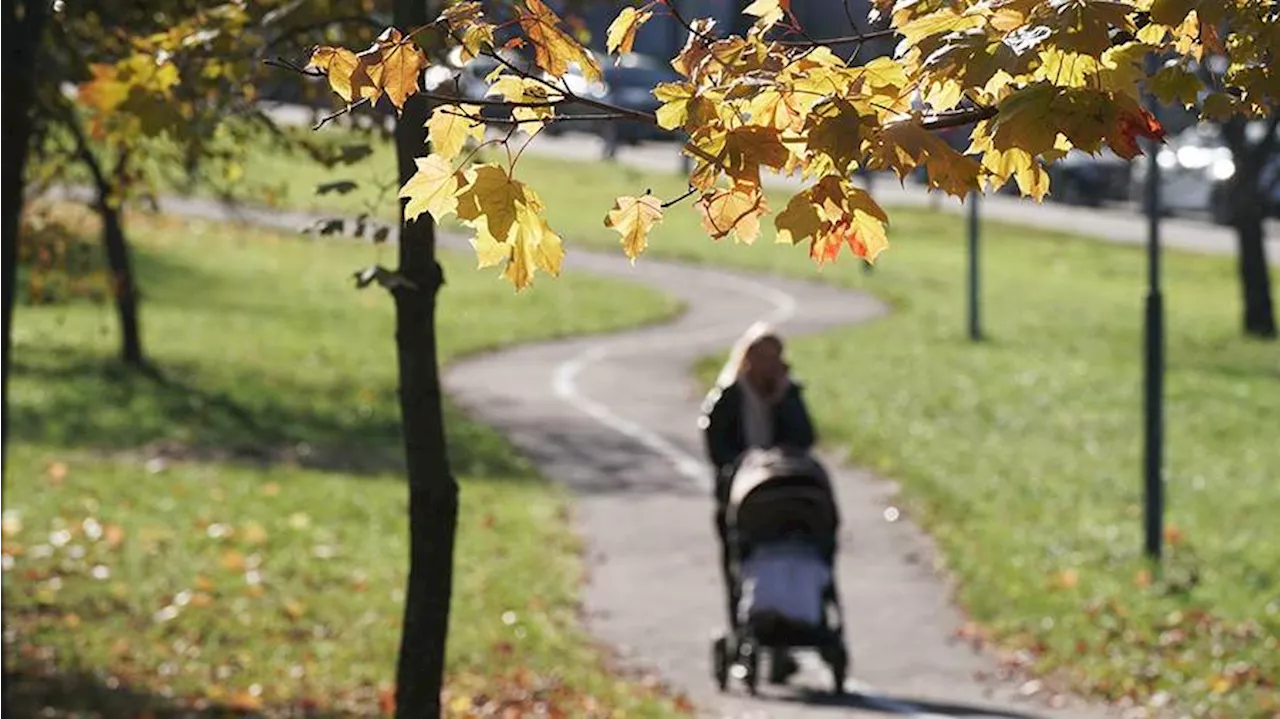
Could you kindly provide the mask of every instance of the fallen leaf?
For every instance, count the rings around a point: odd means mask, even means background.
[[[1077,586],[1079,579],[1078,572],[1073,569],[1066,569],[1055,574],[1051,582],[1052,587],[1063,589],[1070,589]]]
[[[262,544],[267,540],[268,535],[264,527],[260,524],[256,522],[250,522],[242,528],[244,541],[254,544]]]
[[[118,546],[125,540],[125,530],[119,525],[109,524],[104,527],[104,537],[108,545],[113,548]]]
[[[261,698],[245,690],[241,690],[234,693],[227,701],[227,707],[235,711],[246,712],[252,712],[261,709],[263,704]]]
[[[238,550],[232,549],[227,549],[221,554],[220,563],[225,569],[232,571],[240,571],[244,569],[245,565],[245,558]]]
[[[54,461],[49,464],[46,470],[46,476],[49,484],[56,487],[61,485],[67,476],[68,468],[64,462],[58,461]]]
[[[284,602],[282,608],[286,616],[295,621],[301,618],[305,613],[305,606],[300,602],[291,599]]]

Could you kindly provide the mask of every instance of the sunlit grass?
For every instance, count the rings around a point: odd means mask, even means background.
[[[172,706],[357,714],[386,712],[398,643],[407,555],[404,481],[397,419],[395,361],[390,300],[379,290],[354,291],[348,275],[378,254],[367,246],[290,237],[224,225],[131,217],[136,239],[147,349],[163,375],[157,380],[123,372],[115,363],[111,307],[85,303],[17,309],[5,479],[4,524],[5,669],[16,707],[94,709],[106,716],[138,716]],[[564,492],[543,480],[493,432],[449,408],[447,433],[463,499],[449,653],[451,701],[484,694],[496,701],[548,702],[573,716],[622,711],[639,717],[666,714],[671,703],[609,673],[581,631],[574,611],[581,570]],[[496,277],[474,273],[468,259],[445,253],[449,284],[441,299],[440,330],[444,360],[513,342],[622,327],[666,317],[678,309],[670,300],[634,286],[570,275],[518,297]]]

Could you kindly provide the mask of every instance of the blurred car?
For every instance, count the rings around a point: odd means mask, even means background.
[[[1131,169],[1130,162],[1120,157],[1106,147],[1098,153],[1092,154],[1076,149],[1069,151],[1066,156],[1048,165],[1046,171],[1050,178],[1050,200],[1066,204],[1096,207],[1108,201],[1123,202],[1129,198]]]
[[[1232,153],[1216,124],[1202,123],[1191,127],[1175,136],[1156,154],[1160,170],[1160,204],[1165,213],[1206,213],[1218,224],[1230,224],[1233,220],[1233,204],[1229,194],[1236,167]],[[1260,174],[1259,183],[1264,190],[1267,214],[1276,215],[1280,210],[1280,153],[1274,153]],[[1131,178],[1131,194],[1136,198],[1143,197],[1147,173],[1147,162],[1133,162]],[[1266,131],[1266,121],[1254,121],[1246,124],[1245,133],[1250,143],[1257,143]]]
[[[619,55],[616,65],[611,59],[602,65],[604,72],[604,102],[638,112],[655,113],[662,103],[654,96],[653,89],[659,84],[679,81],[683,79],[669,64],[653,57],[636,54]],[[620,144],[632,144],[645,140],[675,140],[679,136],[652,123],[637,120],[609,120],[597,125],[598,131],[609,142]]]

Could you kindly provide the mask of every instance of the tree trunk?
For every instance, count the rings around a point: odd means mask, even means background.
[[[1235,222],[1239,242],[1238,253],[1238,270],[1241,282],[1243,310],[1243,328],[1246,335],[1264,339],[1274,339],[1278,336],[1273,303],[1269,269],[1267,261],[1261,198],[1254,192],[1255,199],[1248,208],[1237,206]]]
[[[9,440],[9,363],[13,325],[14,292],[18,283],[18,228],[22,214],[23,174],[27,167],[28,139],[31,135],[31,107],[35,99],[36,55],[45,27],[45,1],[18,0],[0,7],[0,70],[0,137],[5,139],[0,144],[0,292],[4,297],[0,299],[0,508],[5,506],[4,486],[10,477],[5,463]],[[0,715],[9,708],[9,686],[8,647],[0,646]],[[3,585],[0,585],[0,606],[5,606]]]
[[[413,285],[395,289],[396,333],[400,386],[400,399],[409,484],[410,561],[403,630],[397,672],[396,717],[419,719],[440,717],[452,583],[453,553],[458,511],[458,487],[450,471],[446,449],[435,323],[436,296],[444,283],[443,272],[435,257],[435,227],[428,214],[413,222],[400,224],[398,272]],[[414,159],[426,151],[425,123],[431,109],[424,97],[411,97],[395,127],[400,182],[405,182],[416,170]],[[419,27],[430,20],[427,0],[396,0],[394,24],[401,28]]]
[[[77,138],[78,153],[88,168],[93,179],[96,193],[95,207],[102,221],[102,241],[112,275],[112,292],[115,300],[121,333],[120,358],[126,365],[141,369],[147,368],[142,346],[139,325],[138,296],[129,249],[119,205],[112,196],[123,182],[129,157],[128,150],[122,151],[113,173],[109,176],[98,157],[88,143],[73,116],[69,121]],[[117,178],[113,183],[111,176]]]
[[[1238,272],[1241,284],[1244,334],[1263,339],[1276,339],[1277,331],[1266,251],[1264,225],[1266,203],[1262,185],[1262,171],[1276,147],[1274,135],[1280,116],[1268,120],[1267,131],[1259,143],[1248,143],[1245,132],[1245,120],[1235,117],[1223,124],[1223,136],[1232,152],[1236,172],[1231,181],[1229,200],[1233,222],[1238,238]]]
[[[137,292],[129,250],[120,211],[117,206],[110,204],[99,188],[98,210],[103,223],[102,238],[113,280],[112,287],[115,298],[121,336],[120,355],[123,363],[136,368],[144,368],[146,364],[142,348],[139,326]]]

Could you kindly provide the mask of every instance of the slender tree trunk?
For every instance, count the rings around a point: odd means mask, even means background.
[[[0,6],[0,139],[0,230],[0,309],[0,508],[5,504],[4,487],[10,476],[5,462],[9,441],[9,361],[12,344],[14,290],[18,283],[18,227],[22,211],[23,174],[27,167],[28,139],[31,135],[31,107],[35,101],[36,55],[45,26],[46,1],[11,0]],[[9,715],[9,647],[0,640],[0,715]],[[5,611],[4,585],[0,582],[0,612]]]
[[[131,367],[142,368],[147,366],[142,348],[138,314],[138,297],[130,253],[119,208],[109,203],[99,190],[98,210],[103,223],[102,238],[113,280],[113,289],[121,334],[120,355],[123,362]]]
[[[102,232],[103,246],[112,275],[112,286],[121,332],[120,356],[125,365],[144,370],[147,366],[141,342],[137,287],[134,276],[132,262],[119,205],[114,201],[112,194],[122,182],[129,159],[128,151],[122,151],[113,174],[109,176],[99,159],[75,124],[79,148],[79,153],[93,177],[96,195],[95,206],[103,223]]]
[[[419,719],[440,717],[452,583],[453,555],[458,509],[458,488],[450,469],[447,455],[435,325],[436,296],[444,283],[443,272],[435,257],[435,228],[428,214],[413,222],[400,225],[398,272],[413,285],[395,290],[397,352],[399,361],[400,399],[409,484],[410,566],[404,613],[404,624],[397,670],[396,717]],[[411,97],[395,127],[400,182],[404,183],[416,170],[414,159],[426,151],[425,123],[431,107],[422,96]],[[427,0],[395,0],[394,24],[403,28],[422,26],[431,19]]]

